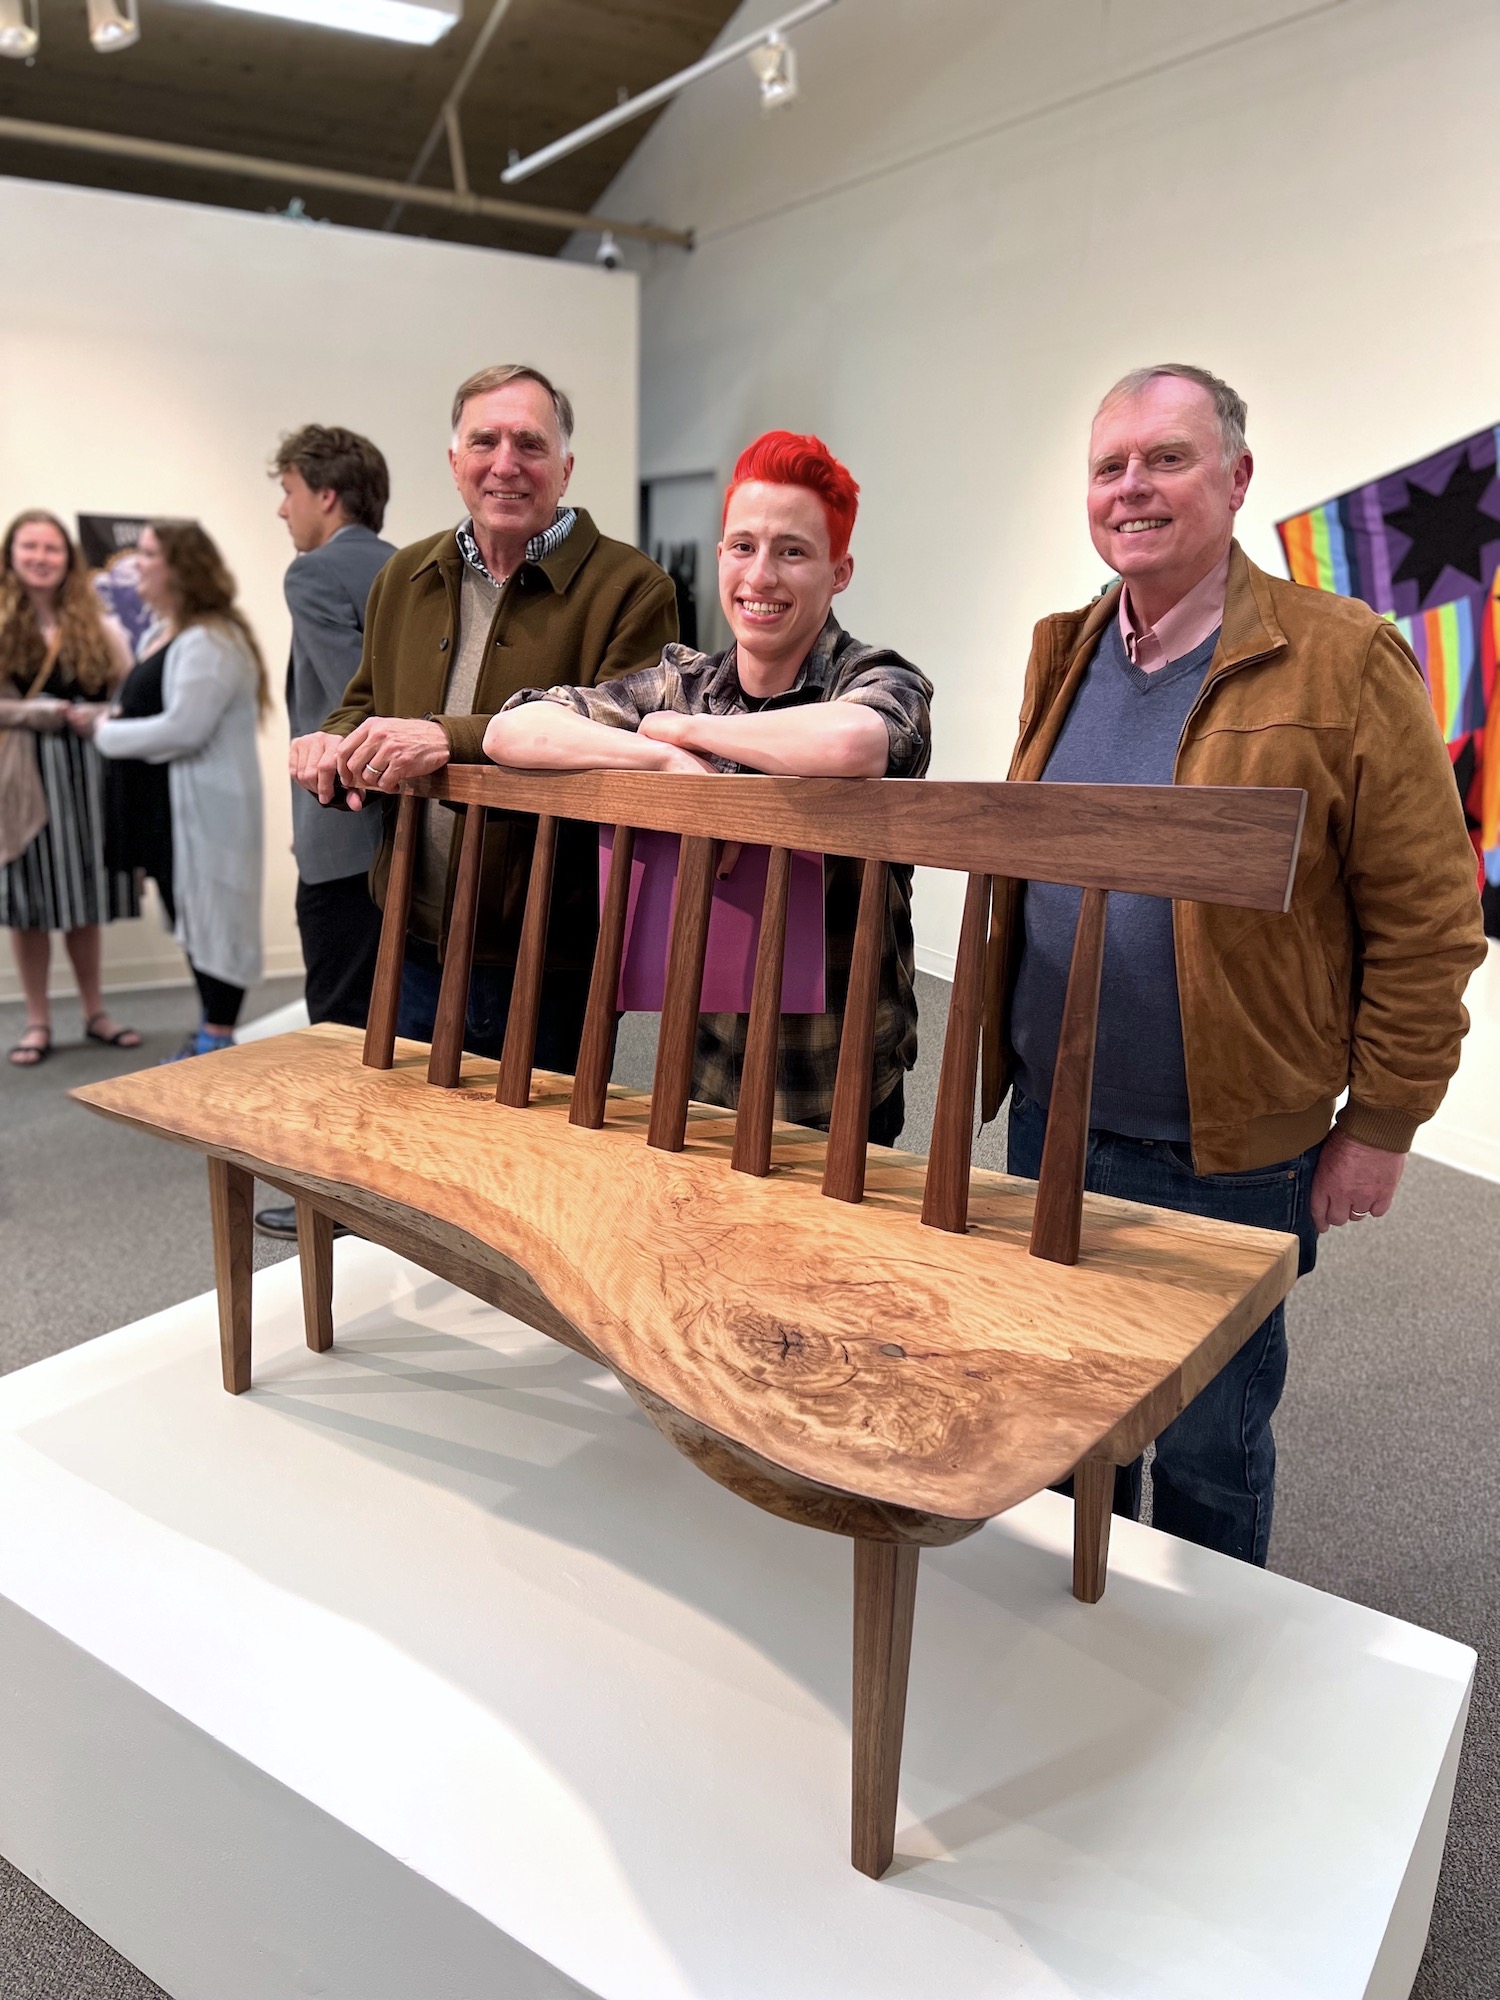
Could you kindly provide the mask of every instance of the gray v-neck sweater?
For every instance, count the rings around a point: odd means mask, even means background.
[[[1090,1122],[1092,1128],[1147,1139],[1187,1142],[1191,1133],[1174,952],[1172,904],[1163,898],[1114,893],[1109,898],[1098,1035]],[[1218,646],[1217,630],[1194,651],[1148,674],[1131,664],[1115,618],[1105,629],[1043,773],[1043,782],[1171,784],[1181,732]],[[1077,889],[1031,882],[1025,889],[1023,943],[1011,1012],[1010,1035],[1017,1057],[1016,1086],[1036,1103],[1048,1104],[1080,897]]]

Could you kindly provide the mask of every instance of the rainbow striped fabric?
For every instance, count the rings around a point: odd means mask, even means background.
[[[1290,576],[1298,583],[1362,599],[1393,621],[1415,655],[1426,680],[1435,717],[1447,743],[1476,844],[1490,858],[1500,861],[1500,694],[1496,688],[1500,633],[1500,434],[1500,425],[1475,434],[1428,458],[1277,523]]]

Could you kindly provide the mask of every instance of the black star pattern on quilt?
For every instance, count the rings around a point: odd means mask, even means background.
[[[1419,603],[1423,605],[1445,566],[1453,568],[1483,584],[1482,552],[1483,545],[1500,541],[1500,520],[1481,509],[1480,501],[1496,475],[1491,468],[1472,468],[1464,455],[1459,462],[1441,494],[1431,493],[1408,481],[1408,505],[1384,514],[1384,524],[1410,539],[1411,545],[1393,576],[1393,582],[1414,581],[1418,585]]]

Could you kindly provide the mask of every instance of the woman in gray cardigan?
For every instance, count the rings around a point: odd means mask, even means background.
[[[256,740],[258,724],[268,705],[267,674],[254,636],[234,601],[234,581],[213,541],[197,524],[161,522],[143,530],[139,547],[139,592],[160,620],[141,642],[142,657],[165,646],[161,713],[127,718],[81,707],[72,711],[73,726],[107,758],[169,765],[175,938],[186,954],[202,1000],[202,1020],[179,1055],[203,1054],[231,1044],[246,988],[260,980],[262,968],[261,915],[263,856],[262,791]]]

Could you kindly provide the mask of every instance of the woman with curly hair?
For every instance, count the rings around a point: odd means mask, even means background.
[[[160,713],[126,716],[79,704],[69,712],[74,731],[91,737],[102,756],[168,766],[171,826],[171,888],[175,938],[186,954],[203,1003],[200,1024],[173,1060],[230,1045],[246,989],[261,977],[262,788],[255,736],[270,701],[264,664],[250,626],[235,602],[235,584],[215,543],[196,523],[159,521],[143,530],[138,547],[138,589],[159,620],[140,643],[142,660],[163,651]]]
[[[113,1022],[100,993],[101,924],[139,914],[132,875],[106,866],[102,767],[93,750],[66,729],[69,703],[106,696],[130,666],[129,645],[119,627],[105,616],[66,530],[52,514],[29,509],[11,523],[0,546],[0,727],[25,730],[31,739],[46,805],[46,821],[26,848],[0,869],[0,925],[7,927],[27,1008],[27,1027],[8,1059],[16,1067],[34,1067],[47,1058],[52,1046],[49,982],[52,931],[63,932],[90,1039],[125,1048],[139,1047],[140,1035]]]

